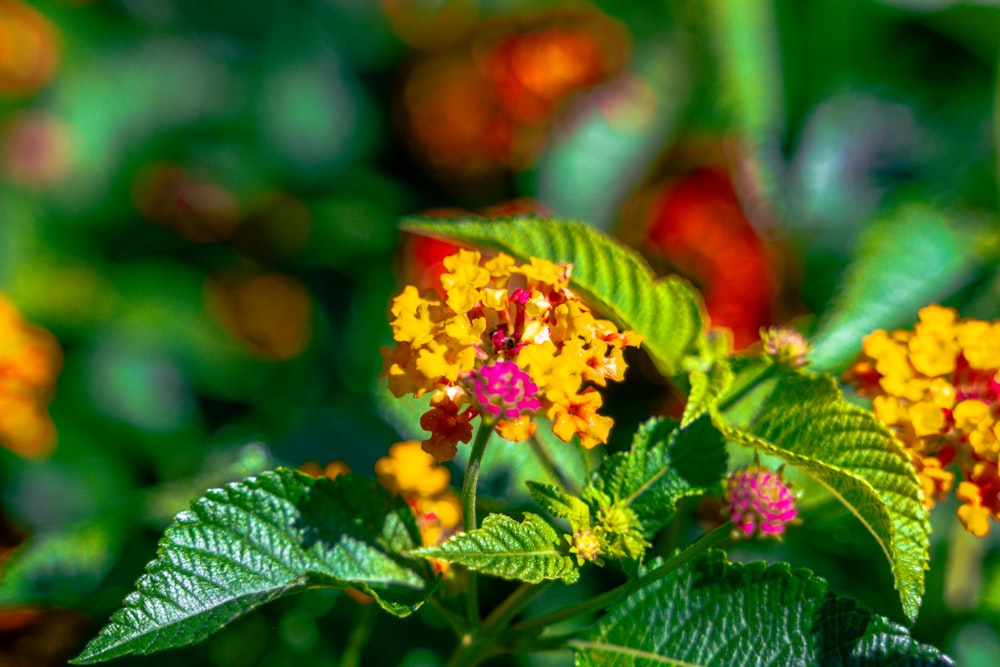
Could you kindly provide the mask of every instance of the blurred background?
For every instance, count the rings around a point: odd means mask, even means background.
[[[997,123],[1000,3],[983,0],[685,0],[565,2],[526,0],[0,0],[0,445],[0,667],[63,665],[121,604],[173,514],[206,489],[276,465],[321,467],[336,459],[365,475],[401,434],[379,391],[379,345],[388,343],[387,302],[401,280],[428,285],[439,273],[448,245],[400,235],[399,217],[538,213],[584,220],[641,250],[657,271],[681,273],[702,290],[713,326],[729,328],[737,350],[754,344],[761,326],[789,322],[818,337],[817,364],[841,371],[872,327],[911,325],[917,307],[936,300],[983,319],[998,318]],[[969,665],[988,664],[1000,653],[1000,542],[955,530],[954,506],[936,511],[928,595],[914,633]],[[313,592],[267,606],[196,647],[118,665],[337,665],[356,602],[338,594]],[[814,568],[837,590],[898,621],[902,618],[879,547],[847,513],[825,504],[783,543],[745,546],[734,557],[780,559]],[[408,623],[380,617],[369,664],[443,665],[434,645],[452,638],[435,619]],[[628,425],[677,399],[642,363],[609,403]],[[570,664],[565,656],[548,655],[530,664]]]

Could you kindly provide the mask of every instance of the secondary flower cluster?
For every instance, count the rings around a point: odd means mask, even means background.
[[[763,537],[781,537],[787,525],[797,518],[796,497],[782,478],[780,473],[754,466],[734,471],[726,481],[724,488],[724,512],[730,519],[733,524],[733,538],[749,538],[757,534]]]
[[[422,446],[440,462],[454,458],[458,442],[469,443],[472,432],[471,420],[478,416],[496,422],[498,434],[514,443],[528,439],[537,428],[531,417],[541,413],[552,421],[552,432],[565,442],[577,435],[586,448],[606,442],[613,419],[597,414],[603,398],[590,383],[602,386],[609,380],[621,381],[625,371],[623,348],[640,344],[642,337],[630,331],[620,332],[612,322],[595,318],[590,309],[569,290],[570,266],[532,258],[530,264],[519,265],[505,253],[489,259],[474,251],[462,250],[444,260],[446,271],[441,277],[443,294],[431,289],[423,293],[408,285],[392,302],[394,348],[383,347],[384,375],[394,396],[433,394],[430,410],[419,421],[430,434]]]
[[[1000,520],[1000,479],[997,464],[1000,453],[1000,376],[1000,321],[960,320],[955,309],[932,305],[919,310],[919,321],[912,331],[875,331],[863,340],[863,356],[846,372],[844,380],[855,385],[859,394],[872,397],[875,415],[894,431],[910,455],[923,486],[927,507],[933,507],[935,499],[943,500],[954,484],[955,474],[948,467],[958,470],[960,482],[956,494],[963,503],[957,513],[966,530],[980,537],[989,533],[989,519]]]
[[[61,363],[61,353],[55,339],[46,330],[23,321],[16,308],[0,293],[0,444],[23,456],[37,456],[49,453],[55,442],[55,429],[46,410]]]
[[[403,441],[391,446],[388,455],[377,460],[375,464],[376,477],[382,486],[405,499],[413,511],[420,531],[422,546],[431,546],[439,544],[460,528],[462,510],[459,498],[449,489],[451,477],[449,470],[437,464],[433,457],[424,452],[418,441]],[[314,477],[326,477],[333,479],[342,474],[351,474],[350,466],[340,461],[333,461],[323,467],[312,461],[299,467],[299,470]],[[445,569],[448,564],[435,562],[439,569]]]

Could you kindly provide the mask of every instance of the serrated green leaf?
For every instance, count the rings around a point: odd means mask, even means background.
[[[834,380],[827,376],[799,373],[781,376],[748,430],[734,428],[719,421],[720,428],[729,438],[778,457],[819,481],[859,518],[877,540],[889,560],[904,611],[911,622],[916,617],[924,590],[924,572],[927,568],[930,525],[919,482],[908,458],[892,435],[870,412],[849,404],[843,398]]]
[[[927,667],[952,665],[951,660],[932,647],[914,641],[902,627],[828,591],[826,582],[803,569],[792,570],[785,562],[768,567],[766,563],[730,564],[722,551],[713,551],[645,584],[615,605],[590,631],[568,644],[576,651],[578,667],[630,667],[664,665],[727,667],[766,665],[902,665]]]
[[[963,229],[941,211],[925,204],[908,203],[888,210],[863,232],[854,255],[856,259],[846,271],[841,288],[826,316],[821,322],[813,339],[813,349],[810,355],[810,367],[817,371],[840,371],[859,353],[863,337],[878,328],[890,329],[912,324],[919,308],[951,295],[974,275],[975,253],[978,243],[968,229]]]
[[[440,545],[413,550],[411,554],[457,563],[476,571],[499,577],[535,583],[551,579],[561,579],[568,584],[575,581],[580,574],[556,530],[538,515],[526,513],[521,523],[504,514],[491,514],[485,517],[481,528],[468,532],[459,533]]]
[[[574,525],[588,520],[590,512],[588,505],[578,497],[572,495],[558,487],[548,484],[544,484],[528,480],[527,486],[531,495],[541,507],[556,517],[569,520]]]
[[[617,453],[607,459],[591,480],[592,487],[610,498],[612,503],[621,502],[637,514],[646,534],[650,535],[673,519],[676,504],[681,498],[702,495],[717,487],[726,471],[727,456],[722,436],[706,415],[685,428],[679,428],[675,421],[656,417],[642,425],[635,435],[631,449],[627,452]]]
[[[586,300],[621,327],[633,330],[645,336],[644,347],[660,371],[669,377],[680,373],[682,359],[694,350],[702,329],[700,299],[695,290],[684,280],[676,276],[656,278],[648,265],[637,253],[581,222],[527,217],[451,220],[408,218],[401,223],[404,230],[504,251],[523,261],[533,257],[554,262],[572,262],[571,283]]]
[[[198,642],[234,619],[271,600],[313,586],[356,588],[373,597],[383,609],[402,617],[417,609],[428,597],[430,572],[421,561],[407,561],[402,555],[419,543],[419,533],[409,506],[372,480],[349,476],[317,480],[292,470],[281,469],[210,491],[177,516],[160,541],[157,557],[104,629],[73,662],[83,665],[132,654],[144,654]]]

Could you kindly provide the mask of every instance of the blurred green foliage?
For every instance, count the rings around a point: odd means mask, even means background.
[[[228,0],[0,0],[0,288],[27,319],[53,332],[63,352],[62,368],[50,409],[59,439],[52,454],[34,459],[0,450],[0,561],[17,554],[0,579],[0,664],[61,664],[115,609],[154,552],[156,537],[172,516],[203,490],[273,466],[342,460],[364,475],[399,437],[378,396],[379,345],[388,342],[387,303],[401,273],[414,276],[412,251],[396,229],[400,217],[441,206],[477,209],[522,197],[611,231],[682,273],[698,263],[652,246],[660,197],[688,172],[709,167],[726,173],[759,244],[730,250],[737,263],[757,252],[774,278],[766,324],[792,318],[823,335],[823,366],[841,371],[870,328],[910,324],[918,306],[936,299],[980,319],[1000,318],[997,223],[997,64],[1000,53],[1000,8],[997,3],[938,0],[667,0],[565,7],[545,0],[330,1]],[[1000,646],[1000,545],[994,536],[970,545],[946,506],[935,512],[929,592],[913,634],[970,664],[982,664]],[[358,605],[345,596],[311,592],[263,608],[182,655],[192,665],[336,665]],[[804,480],[806,502],[817,506],[783,544],[745,545],[733,555],[814,567],[839,592],[899,619],[889,573],[875,543]],[[370,664],[436,665],[448,629],[430,610],[417,625],[378,615]],[[672,400],[650,371],[609,393],[609,404],[627,425]],[[523,71],[496,55],[525,34],[549,40],[566,59],[551,61],[528,48]],[[722,252],[718,229],[690,227],[705,256]],[[659,548],[699,529],[690,512]],[[165,654],[121,664],[174,665],[181,656]],[[413,83],[420,72],[437,72],[432,94]],[[567,84],[571,64],[589,68]]]

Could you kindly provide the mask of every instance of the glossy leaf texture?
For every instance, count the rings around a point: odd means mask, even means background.
[[[670,378],[680,373],[682,360],[695,349],[703,328],[700,298],[688,282],[677,276],[656,277],[649,266],[636,252],[581,222],[529,217],[450,220],[409,218],[403,221],[403,230],[505,252],[524,262],[533,256],[551,262],[572,262],[571,284],[590,304],[621,327],[633,330],[645,336],[644,347],[660,371]]]
[[[862,338],[876,329],[909,326],[916,320],[918,309],[934,301],[948,297],[974,277],[976,247],[982,245],[975,230],[964,229],[943,212],[928,205],[911,203],[887,210],[862,233],[855,254],[856,258],[845,272],[842,286],[814,336],[810,364],[812,370],[839,372],[860,352]]]
[[[778,457],[817,480],[854,514],[875,537],[888,558],[904,612],[912,622],[916,617],[924,590],[924,573],[927,568],[930,525],[919,482],[908,458],[890,432],[870,412],[846,403],[833,379],[828,376],[797,373],[780,377],[748,428],[735,428],[719,423],[728,438]]]
[[[525,513],[523,523],[503,514],[490,514],[484,520],[481,528],[468,532],[459,533],[440,545],[413,550],[412,554],[460,564],[470,569],[497,577],[534,583],[558,578],[569,584],[579,577],[578,570],[567,550],[567,545],[554,528],[538,515]]]
[[[672,519],[677,501],[686,497],[703,495],[717,488],[726,472],[728,458],[723,437],[706,415],[684,428],[678,428],[677,422],[657,417],[639,427],[629,451],[617,453],[606,459],[591,481],[592,487],[610,498],[613,503],[622,503],[636,513],[647,535],[653,534]],[[585,488],[584,497],[589,496]]]
[[[664,575],[650,578],[612,608],[590,631],[568,642],[576,652],[578,667],[632,667],[662,665],[749,667],[759,665],[906,665],[912,667],[943,667],[954,664],[936,649],[913,640],[904,628],[828,591],[826,582],[803,569],[791,569],[788,564],[730,564],[722,551],[713,551]]]
[[[210,491],[177,516],[160,541],[158,555],[106,626],[74,662],[82,665],[127,655],[144,654],[198,642],[238,617],[271,600],[309,587],[355,588],[372,597],[386,611],[404,617],[419,607],[430,594],[432,571],[420,560],[407,561],[402,555],[420,542],[419,533],[410,506],[371,480],[350,476],[317,480],[296,471],[281,469]]]

